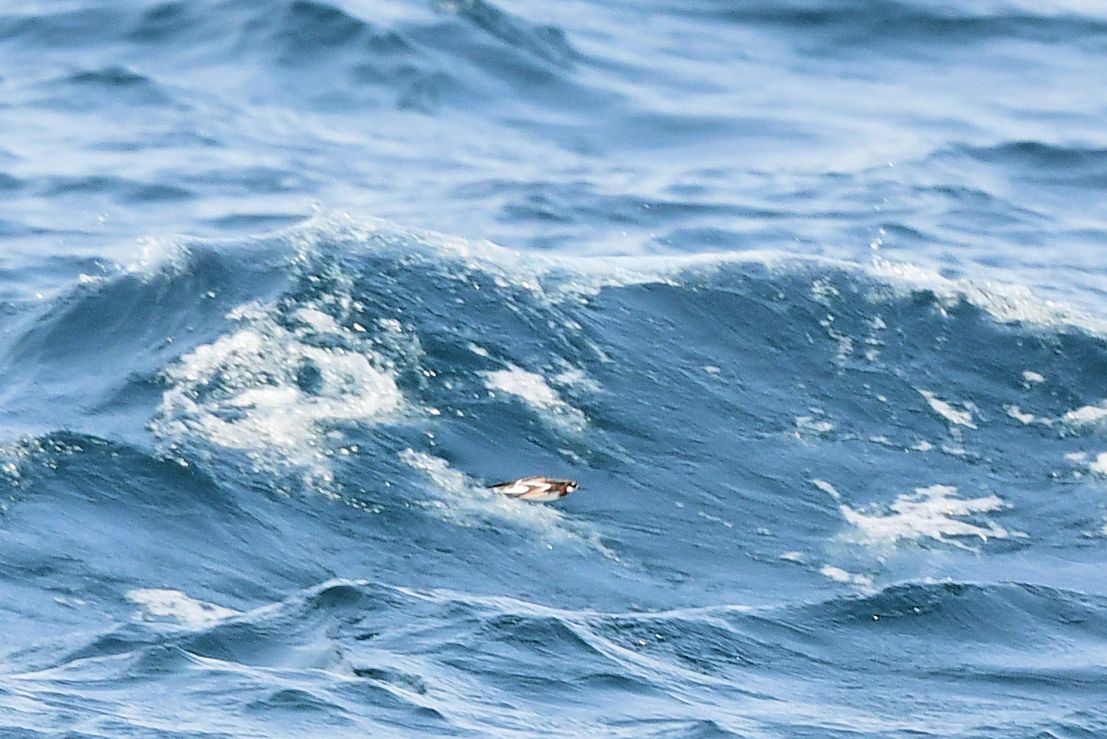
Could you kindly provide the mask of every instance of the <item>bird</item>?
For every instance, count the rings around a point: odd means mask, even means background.
[[[577,490],[578,486],[577,482],[572,480],[562,480],[538,476],[530,476],[511,481],[498,483],[487,486],[490,490],[515,499],[537,502],[548,502],[560,499]]]

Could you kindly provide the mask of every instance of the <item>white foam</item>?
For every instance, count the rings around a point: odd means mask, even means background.
[[[408,448],[400,452],[400,459],[413,468],[425,473],[438,488],[459,495],[469,495],[479,491],[478,487],[462,473],[450,467],[447,461],[438,457]]]
[[[699,510],[697,513],[698,516],[704,519],[721,525],[729,529],[733,529],[734,525],[732,522],[715,515],[710,514],[703,510]],[[757,533],[764,535],[771,535],[771,532],[767,529],[759,529]]]
[[[335,319],[330,315],[313,307],[304,307],[295,312],[296,317],[308,325],[317,332],[324,333],[337,333],[341,331],[340,327]]]
[[[408,448],[398,453],[401,461],[424,474],[442,495],[425,507],[441,518],[457,525],[469,526],[484,522],[491,518],[534,531],[549,543],[565,543],[592,548],[613,561],[619,561],[618,555],[602,543],[599,536],[586,525],[572,520],[554,506],[518,501],[491,491],[461,472],[452,468],[444,459]]]
[[[1028,383],[1035,384],[1039,384],[1044,383],[1046,378],[1041,374],[1037,372],[1029,370],[1025,370],[1022,374],[1023,379]]]
[[[165,392],[153,428],[162,438],[173,441],[201,440],[229,448],[249,450],[253,459],[263,465],[297,465],[311,468],[315,479],[330,481],[329,462],[324,443],[326,434],[340,423],[370,423],[386,417],[400,407],[402,397],[394,379],[381,360],[367,350],[307,344],[307,334],[325,332],[347,341],[353,336],[321,311],[302,309],[295,315],[307,324],[305,329],[287,329],[271,318],[269,312],[256,306],[237,310],[234,316],[249,324],[185,355],[165,373],[170,386]],[[297,375],[306,371],[315,374],[311,388],[301,388]]]
[[[1107,420],[1107,404],[1101,402],[1101,404],[1093,406],[1087,405],[1068,412],[1063,415],[1061,420],[1065,423],[1075,426],[1084,426],[1098,424],[1102,423]]]
[[[847,522],[855,527],[863,543],[890,544],[902,540],[918,540],[926,538],[945,541],[952,537],[978,537],[983,540],[1008,538],[1012,533],[978,515],[1007,508],[1006,503],[996,495],[967,499],[956,497],[957,488],[946,485],[932,485],[898,497],[886,510],[877,509],[863,512],[842,504],[840,509]]]
[[[401,323],[399,320],[390,318],[381,318],[376,321],[381,327],[387,331],[398,334],[403,332],[403,328]]]
[[[474,269],[489,274],[498,284],[520,286],[539,298],[572,297],[599,293],[602,288],[650,284],[682,285],[686,277],[732,265],[755,263],[769,269],[828,268],[865,275],[891,288],[891,296],[906,291],[928,290],[945,306],[950,307],[963,300],[973,304],[1001,322],[1020,322],[1046,326],[1070,325],[1107,336],[1107,321],[1035,296],[1029,288],[1019,285],[946,278],[936,271],[911,264],[892,262],[877,255],[867,264],[819,256],[769,251],[740,251],[688,254],[591,256],[520,252],[486,241],[471,241],[434,232],[403,227],[383,219],[353,217],[347,213],[318,212],[311,220],[287,229],[284,236],[304,250],[341,247],[345,251],[363,250],[402,249],[406,257],[422,251],[462,261],[467,269],[456,271],[455,278],[469,282]],[[872,300],[886,300],[888,293],[869,295]],[[554,285],[543,286],[543,279],[555,275]],[[815,289],[816,297],[826,297],[830,291]]]
[[[593,393],[598,392],[600,388],[599,384],[585,373],[581,368],[571,367],[564,370],[553,377],[553,381],[560,386],[577,388],[577,389]]]
[[[1095,459],[1089,463],[1089,469],[1093,472],[1103,475],[1107,475],[1107,452],[1102,452],[1097,455]]]
[[[830,483],[821,479],[810,479],[811,484],[821,491],[827,494],[836,500],[840,500],[841,496],[835,487]]]
[[[973,429],[977,428],[973,421],[973,414],[968,406],[963,406],[964,410],[959,410],[950,403],[937,397],[934,393],[926,390],[919,390],[920,394],[926,399],[932,410],[952,424],[963,426]]]
[[[779,555],[780,559],[785,561],[802,564],[806,559],[802,553],[798,551],[788,551]]]
[[[1017,405],[1010,405],[1005,408],[1009,416],[1025,425],[1033,424],[1037,419],[1033,414],[1025,413]]]
[[[811,294],[814,299],[823,303],[828,303],[830,298],[836,298],[840,297],[840,291],[832,285],[828,279],[824,278],[818,278],[813,281],[811,287]]]
[[[148,616],[170,618],[189,628],[200,628],[234,616],[241,615],[238,611],[195,599],[177,590],[165,589],[136,589],[128,592],[126,596],[129,600],[143,607]]]
[[[515,366],[509,369],[486,373],[487,385],[490,389],[501,390],[519,396],[531,404],[538,407],[550,407],[559,405],[562,401],[556,392],[546,384],[545,378],[541,375],[523,370]]]
[[[797,436],[806,435],[821,435],[826,434],[834,430],[834,424],[824,418],[819,418],[812,416],[801,416],[795,418],[794,421]]]
[[[484,272],[500,286],[512,285],[528,290],[537,298],[545,294],[539,278],[552,271],[564,271],[563,261],[541,254],[523,254],[488,241],[478,240],[470,241],[462,238],[420,229],[404,227],[381,218],[355,218],[349,214],[319,211],[308,221],[287,229],[283,235],[298,248],[301,259],[307,260],[313,252],[320,250],[341,250],[347,254],[360,252],[375,253],[394,251],[408,258],[444,257],[457,260],[463,264],[463,269],[450,271],[450,276],[459,281],[470,282],[474,271]],[[473,289],[480,289],[479,283],[472,282]]]
[[[1043,300],[1034,295],[1031,289],[1022,285],[1004,284],[987,281],[979,282],[966,279],[949,279],[932,270],[906,263],[894,263],[877,256],[868,268],[862,268],[871,275],[885,281],[891,286],[901,286],[913,290],[926,289],[950,306],[963,299],[988,313],[996,320],[1005,323],[1026,323],[1043,326],[1073,326],[1102,335],[1107,334],[1107,321],[1049,300]]]
[[[145,279],[167,272],[179,272],[183,270],[189,259],[189,251],[180,241],[159,238],[145,237],[139,240],[137,252],[125,266],[126,271]]]
[[[853,585],[865,589],[871,589],[873,586],[873,581],[871,577],[863,575],[851,573],[841,568],[829,565],[825,565],[819,569],[819,573],[836,582]]]
[[[576,430],[581,430],[586,424],[586,418],[582,412],[565,402],[556,391],[550,386],[542,375],[524,370],[511,364],[507,369],[484,373],[486,387],[490,390],[504,392],[520,398],[535,410],[546,417],[568,424]]]

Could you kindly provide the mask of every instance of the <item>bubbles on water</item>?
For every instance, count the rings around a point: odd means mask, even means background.
[[[957,487],[939,484],[915,489],[913,493],[901,495],[886,508],[877,505],[863,511],[844,504],[839,508],[845,519],[855,530],[853,535],[863,544],[889,545],[902,541],[917,541],[925,539],[948,542],[955,538],[974,537],[986,542],[990,539],[1003,539],[1019,534],[1008,531],[979,514],[1001,511],[1009,506],[995,494],[970,499],[957,497]]]
[[[943,400],[928,390],[919,390],[920,394],[926,399],[932,410],[951,424],[962,426],[972,429],[976,429],[971,404],[963,404],[961,409],[956,408],[952,403]]]
[[[795,435],[797,438],[826,436],[835,430],[835,424],[825,418],[821,411],[815,414],[796,417],[793,421],[795,428]]]
[[[145,618],[170,619],[183,626],[190,628],[201,628],[240,614],[239,611],[195,599],[178,590],[149,588],[131,590],[126,595],[128,600],[142,607]]]
[[[164,372],[168,385],[151,427],[164,440],[185,443],[203,442],[245,451],[259,469],[279,469],[290,465],[306,469],[312,482],[333,482],[329,450],[330,435],[344,423],[375,423],[397,412],[404,400],[387,362],[359,343],[356,332],[342,327],[332,316],[314,307],[302,307],[283,320],[273,306],[251,306],[235,312],[242,327],[184,355]]]
[[[181,241],[169,238],[158,238],[147,236],[139,240],[137,252],[124,267],[127,272],[148,279],[160,273],[180,273],[186,269],[190,253],[186,245]]]
[[[865,575],[853,573],[832,565],[824,565],[819,570],[820,574],[835,582],[851,585],[864,590],[871,590],[873,587],[873,579]]]
[[[586,418],[583,413],[563,400],[558,392],[549,385],[545,377],[539,374],[511,365],[506,369],[484,373],[486,387],[493,392],[499,391],[519,398],[544,418],[558,424],[567,426],[574,431],[583,431],[587,423]],[[584,377],[570,374],[567,379],[578,381]]]
[[[811,479],[810,481],[813,486],[825,493],[835,500],[841,500],[841,495],[837,489],[830,483],[821,479]]]
[[[1087,405],[1067,412],[1062,416],[1061,421],[1066,424],[1076,427],[1080,427],[1091,426],[1101,424],[1107,421],[1107,402],[1102,402],[1097,405]]]
[[[1022,377],[1027,384],[1041,384],[1045,382],[1045,376],[1038,372],[1030,370],[1026,370],[1022,372]]]
[[[1024,425],[1029,425],[1035,422],[1038,419],[1033,414],[1022,411],[1020,407],[1016,405],[1009,405],[1004,407],[1008,415],[1008,416],[1018,421]]]
[[[943,276],[937,272],[914,264],[891,261],[878,257],[863,271],[894,290],[929,291],[939,300],[942,307],[951,308],[960,302],[965,301],[988,313],[995,320],[1002,323],[1021,323],[1045,327],[1072,326],[1100,335],[1107,335],[1107,321],[1083,311],[1078,310],[1039,297],[1029,288],[1022,285],[987,282],[981,284],[969,279],[954,280]]]

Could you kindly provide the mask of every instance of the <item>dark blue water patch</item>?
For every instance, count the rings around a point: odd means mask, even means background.
[[[1049,220],[1043,212],[1029,208],[1010,199],[1000,197],[994,193],[952,184],[920,186],[915,192],[929,196],[935,196],[945,201],[945,210],[944,214],[964,221],[963,229],[977,228],[982,231],[999,227],[1021,226],[1026,227],[1043,224]]]
[[[136,152],[163,149],[183,149],[187,148],[212,149],[225,147],[225,143],[216,137],[195,131],[181,130],[172,130],[168,131],[148,131],[138,138],[108,138],[91,145],[90,149],[96,151],[119,152]]]
[[[937,628],[946,633],[955,632],[961,639],[982,646],[1018,647],[1020,639],[1030,632],[1044,642],[1065,641],[1058,632],[1067,631],[1082,638],[1101,639],[1107,636],[1107,624],[1102,621],[1102,605],[1099,597],[1015,583],[990,586],[948,582],[931,584],[909,584],[893,586],[872,596],[845,600],[817,607],[820,619],[841,628],[875,630],[904,639],[925,640],[929,631]],[[1035,621],[1039,627],[1049,624],[1049,628],[1026,629],[1023,620]],[[903,644],[905,654],[913,648]]]
[[[199,25],[194,17],[190,16],[191,4],[182,2],[165,2],[155,4],[145,10],[128,31],[128,38],[135,41],[157,44],[165,44],[179,39],[181,35],[192,27]]]
[[[848,2],[829,7],[819,2],[786,3],[782,5],[751,3],[737,9],[709,3],[694,9],[714,17],[744,24],[764,25],[825,39],[829,36],[838,43],[853,45],[862,50],[902,48],[903,43],[924,43],[932,45],[981,43],[997,39],[1016,39],[1047,43],[1083,43],[1100,48],[1107,38],[1107,23],[1091,14],[1071,13],[1036,14],[1000,9],[992,12],[962,11],[949,8],[928,7],[924,4],[888,0],[876,3]]]
[[[248,195],[259,193],[280,193],[310,190],[313,182],[305,177],[302,172],[295,170],[286,170],[260,166],[248,167],[218,168],[186,176],[185,181],[192,186],[206,191]]]
[[[119,177],[107,176],[92,176],[76,178],[55,177],[41,183],[37,189],[38,195],[48,197],[83,195],[107,196],[111,199],[123,203],[139,203],[187,200],[196,196],[194,192],[180,187],[158,183],[140,182]]]
[[[75,72],[66,79],[75,85],[93,87],[98,87],[102,86],[116,92],[126,88],[145,87],[151,86],[151,79],[132,69],[116,66],[95,70]]]
[[[52,14],[7,14],[0,17],[0,38],[33,46],[40,44],[47,46],[58,45],[94,46],[104,40],[100,35],[107,30],[115,31],[118,10],[106,8],[78,8],[61,10]]]
[[[392,105],[410,95],[411,88],[433,78],[437,73],[426,65],[403,32],[375,26],[324,3],[294,2],[284,4],[276,15],[269,7],[256,6],[256,15],[243,21],[242,32],[236,42],[235,55],[257,55],[287,69],[285,80],[271,79],[267,65],[258,68],[259,82],[278,84],[290,94],[299,97],[308,95],[321,110],[341,111],[354,105],[378,107]]]
[[[38,229],[19,223],[11,222],[0,218],[0,236],[9,237],[21,237],[44,233],[45,229]]]
[[[625,224],[648,228],[656,228],[705,217],[768,220],[784,217],[787,213],[782,210],[728,203],[708,203],[692,198],[644,198],[598,192],[588,183],[561,185],[551,182],[536,182],[523,185],[519,182],[491,181],[467,185],[454,193],[461,198],[511,197],[502,207],[502,218],[507,221],[549,221],[567,223],[582,223],[603,220],[615,224]]]
[[[659,239],[662,243],[676,249],[686,250],[693,253],[705,251],[732,249],[744,243],[748,243],[744,234],[735,231],[706,227],[693,227],[691,228],[677,228],[668,232]]]
[[[506,12],[486,0],[447,0],[439,3],[436,8],[445,13],[454,13],[506,43],[559,66],[568,66],[581,56],[570,44],[564,31],[556,26],[531,24]]]
[[[148,383],[168,359],[210,338],[215,326],[222,326],[226,312],[248,295],[262,296],[283,278],[280,271],[266,273],[265,260],[256,261],[248,272],[243,262],[218,258],[213,252],[195,248],[176,257],[188,264],[186,269],[148,276],[138,273],[120,274],[99,262],[71,264],[66,261],[60,265],[75,283],[77,271],[101,278],[75,287],[11,338],[1,372],[6,378],[8,403],[24,405],[27,412],[44,397],[53,398],[52,404],[38,407],[47,426],[73,418],[63,408],[82,413],[98,408],[110,412],[112,399],[128,409],[131,403],[122,401],[134,392],[145,398],[157,387]],[[254,277],[244,284],[241,279],[249,273]]]
[[[454,107],[469,110],[479,109],[489,101],[509,92],[516,101],[497,110],[495,117],[504,120],[531,113],[526,103],[552,104],[561,109],[584,109],[605,104],[605,95],[585,86],[563,67],[537,57],[525,46],[521,49],[513,43],[506,43],[496,36],[491,39],[481,31],[455,21],[409,28],[404,32],[433,66],[430,76],[424,74],[419,78],[435,85],[440,97]]]
[[[260,213],[242,213],[223,216],[206,221],[207,224],[221,231],[237,233],[278,230],[302,222],[302,216],[298,214]]]
[[[56,111],[84,114],[97,110],[113,110],[128,116],[136,116],[142,108],[160,109],[169,112],[182,111],[187,107],[176,91],[133,69],[119,66],[109,66],[99,69],[76,71],[35,84],[28,92],[34,106]]]
[[[4,312],[6,319],[0,326],[0,344],[5,352],[9,349],[7,342],[27,330],[27,323],[42,312],[46,304],[46,297],[68,289],[84,274],[90,277],[104,275],[114,271],[115,267],[110,261],[95,257],[56,256],[51,258],[27,260],[16,252],[0,259],[0,293],[4,298]],[[17,233],[24,235],[33,231],[24,230]]]
[[[991,147],[964,147],[963,151],[975,160],[1001,168],[1012,175],[1015,181],[1047,185],[1064,188],[1077,188],[1082,191],[1107,188],[1107,149],[1073,146],[1062,146],[1036,141],[1023,141],[1002,144]]]
[[[275,690],[271,695],[255,702],[250,706],[260,712],[269,713],[276,711],[287,711],[292,721],[304,718],[302,714],[307,713],[320,713],[324,719],[342,711],[340,706],[320,698],[308,691],[297,689]],[[339,725],[347,725],[343,722],[335,722]]]
[[[324,3],[297,0],[284,7],[284,16],[278,20],[278,30],[274,36],[288,49],[288,53],[304,59],[347,45],[364,43],[369,29],[368,24],[353,17],[337,7]]]

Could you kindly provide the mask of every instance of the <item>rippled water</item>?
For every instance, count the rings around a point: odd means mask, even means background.
[[[16,736],[597,735],[636,736],[1096,736],[1107,732],[1107,165],[1107,10],[1078,0],[984,2],[960,9],[942,2],[532,2],[528,1],[171,2],[60,0],[0,10],[0,627],[0,733]],[[576,478],[582,490],[554,505],[528,505],[486,492],[484,484],[534,473]]]

